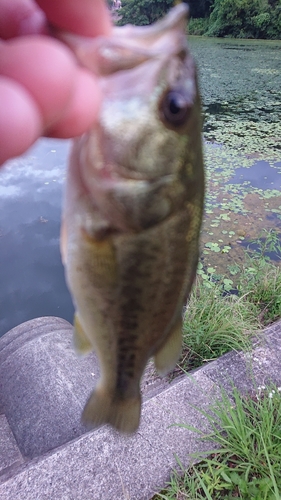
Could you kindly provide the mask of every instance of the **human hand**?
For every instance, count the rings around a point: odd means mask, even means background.
[[[61,29],[85,36],[109,35],[111,30],[110,18],[104,0],[36,0],[0,0],[0,82],[0,165],[8,159],[21,154],[42,135],[64,138],[82,135],[97,118],[101,96],[97,81],[94,75],[79,66],[70,50],[61,42],[48,35],[48,22]]]

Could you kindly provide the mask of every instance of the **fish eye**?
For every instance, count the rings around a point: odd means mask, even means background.
[[[160,106],[162,116],[164,117],[165,121],[172,125],[179,126],[183,124],[189,115],[191,108],[191,103],[187,101],[185,97],[178,91],[170,91],[165,94]]]

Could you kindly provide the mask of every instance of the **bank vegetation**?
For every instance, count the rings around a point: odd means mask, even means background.
[[[189,34],[221,37],[273,39],[281,39],[281,0],[189,0],[190,12]],[[174,4],[174,0],[122,0],[122,7],[118,12],[119,18],[118,25],[132,24],[137,25],[147,25],[152,23],[163,16]],[[113,0],[108,0],[110,7]]]

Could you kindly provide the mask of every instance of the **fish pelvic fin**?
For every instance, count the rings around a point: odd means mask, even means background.
[[[166,375],[170,371],[174,368],[180,356],[182,348],[182,320],[180,317],[173,326],[170,331],[164,343],[156,353],[154,356],[154,363],[158,373],[162,376]]]
[[[84,330],[80,322],[78,314],[77,315],[77,311],[74,316],[74,322],[73,339],[75,350],[80,354],[86,354],[89,352],[93,351],[93,347],[84,331]]]
[[[141,397],[140,393],[135,397],[125,398],[121,398],[107,391],[101,386],[97,386],[90,396],[85,406],[82,416],[82,421],[86,426],[94,428],[105,424],[109,424],[121,433],[131,434],[137,431],[139,426],[141,407]]]

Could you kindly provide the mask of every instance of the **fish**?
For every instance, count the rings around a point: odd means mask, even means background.
[[[79,138],[74,139],[68,167],[61,228],[61,252],[67,283],[75,306],[74,329],[74,345],[79,353],[96,352],[100,367],[100,377],[83,410],[82,421],[91,429],[107,423],[121,433],[130,434],[136,432],[140,424],[141,410],[140,380],[151,357],[160,376],[174,369],[182,350],[182,320],[183,308],[191,289],[196,273],[199,251],[199,240],[204,198],[204,174],[201,129],[201,105],[195,64],[190,52],[186,35],[188,8],[185,3],[174,7],[164,18],[149,26],[139,27],[129,25],[115,28],[110,37],[84,38],[76,36],[65,39],[82,65],[97,75],[103,95],[98,122]]]

